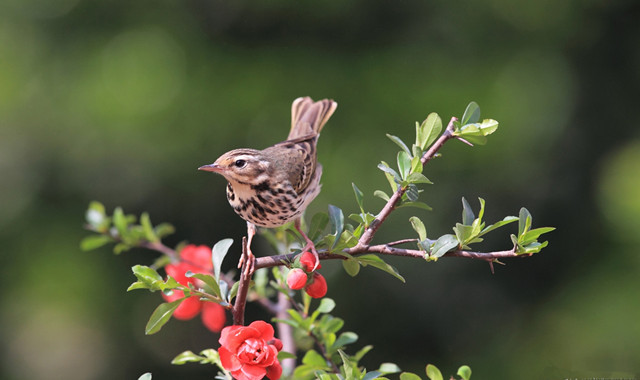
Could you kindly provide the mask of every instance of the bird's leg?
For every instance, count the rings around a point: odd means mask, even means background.
[[[319,256],[316,250],[315,245],[311,239],[302,231],[300,218],[299,220],[299,218],[295,220],[294,225],[295,229],[299,232],[306,242],[306,246],[303,248],[303,252],[308,251],[312,252],[315,258],[315,264],[312,270],[313,271],[315,271],[319,264]]]
[[[247,233],[246,254],[244,249],[242,255],[238,264],[238,268],[242,268],[246,261],[246,265],[243,273],[247,278],[253,274],[255,267],[255,257],[251,250],[251,246],[252,240],[256,233],[256,228],[254,224],[247,222]]]

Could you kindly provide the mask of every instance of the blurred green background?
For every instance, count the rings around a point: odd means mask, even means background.
[[[431,238],[448,232],[460,216],[462,195],[476,207],[478,195],[486,199],[488,223],[527,207],[534,216],[534,226],[556,226],[547,249],[531,258],[509,260],[492,275],[484,262],[451,258],[432,263],[390,258],[407,280],[406,284],[369,267],[351,279],[335,261],[323,266],[331,297],[337,300],[336,315],[346,319],[345,328],[361,335],[355,349],[371,343],[375,348],[362,362],[371,370],[386,360],[424,376],[424,364],[435,363],[449,376],[462,364],[470,365],[477,379],[557,379],[598,376],[639,378],[640,370],[640,233],[640,139],[637,112],[640,90],[640,5],[638,1],[381,1],[233,1],[211,0],[159,1],[5,0],[0,3],[0,361],[2,379],[133,379],[150,370],[154,379],[212,379],[212,368],[197,365],[173,366],[168,362],[179,352],[217,346],[218,336],[205,330],[198,321],[169,323],[158,335],[144,336],[144,324],[161,297],[147,292],[124,292],[133,279],[130,265],[151,263],[156,254],[138,250],[115,257],[107,247],[91,253],[79,251],[85,208],[92,199],[134,214],[149,210],[153,222],[171,221],[178,230],[166,243],[173,245],[182,240],[209,245],[229,236],[239,241],[245,226],[226,203],[223,178],[195,171],[236,146],[262,148],[283,139],[288,131],[291,101],[298,96],[334,97],[340,106],[320,138],[319,157],[324,166],[323,191],[309,209],[310,215],[335,204],[349,213],[355,211],[351,181],[366,193],[365,204],[375,213],[383,204],[372,192],[388,185],[376,165],[381,160],[395,162],[396,146],[383,135],[389,132],[411,142],[416,122],[435,110],[445,119],[461,115],[470,100],[479,102],[484,116],[499,120],[500,128],[486,146],[471,148],[453,141],[442,149],[443,157],[428,164],[426,175],[435,182],[423,195],[435,211],[399,210],[379,233],[376,242],[414,236],[407,219],[416,214],[424,220]],[[510,249],[508,230],[484,242],[480,250]],[[248,320],[268,317],[259,307],[250,305]]]

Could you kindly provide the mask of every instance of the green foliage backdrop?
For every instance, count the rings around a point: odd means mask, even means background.
[[[367,356],[371,362],[394,361],[405,370],[422,373],[423,363],[432,362],[452,373],[460,363],[470,364],[477,378],[526,379],[624,375],[637,378],[640,371],[639,287],[640,135],[635,111],[640,91],[640,5],[632,1],[505,1],[463,2],[379,1],[325,2],[188,0],[183,2],[159,1],[5,0],[0,5],[0,295],[1,379],[130,379],[150,370],[156,379],[211,378],[208,367],[169,365],[178,352],[214,346],[217,338],[195,322],[171,323],[155,336],[144,336],[146,319],[160,299],[146,293],[124,293],[133,279],[129,266],[153,260],[148,251],[114,257],[108,251],[80,252],[84,208],[96,198],[110,209],[118,205],[135,214],[148,210],[154,222],[171,221],[179,230],[174,239],[209,245],[225,237],[240,238],[245,226],[226,203],[223,179],[198,173],[195,168],[238,146],[262,148],[283,139],[288,131],[290,102],[297,96],[332,97],[340,104],[319,142],[319,160],[324,165],[323,190],[308,212],[325,211],[327,202],[353,212],[352,180],[361,190],[383,187],[384,179],[376,168],[380,159],[393,162],[396,149],[384,133],[411,140],[415,122],[434,110],[447,118],[473,99],[502,126],[486,146],[471,149],[458,143],[443,148],[446,159],[429,164],[426,175],[437,184],[428,188],[425,199],[435,210],[419,214],[434,236],[450,232],[447,227],[459,219],[460,197],[485,199],[493,216],[513,215],[523,205],[536,216],[535,224],[557,226],[544,253],[526,260],[511,260],[492,275],[485,263],[452,258],[432,264],[397,258],[391,260],[408,282],[404,284],[379,271],[363,271],[356,279],[346,276],[337,263],[325,263],[330,295],[339,305],[335,311],[360,335],[360,342],[377,347]],[[399,210],[378,237],[383,242],[392,236],[391,225],[408,231],[410,213]],[[266,318],[262,310],[249,306],[249,319]],[[486,249],[505,249],[504,243],[488,239]],[[258,238],[254,252],[269,250]],[[365,193],[367,203],[383,201]]]

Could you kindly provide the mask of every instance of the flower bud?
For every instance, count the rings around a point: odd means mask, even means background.
[[[305,287],[305,291],[313,298],[321,298],[325,296],[327,292],[327,284],[325,279],[320,273],[314,272],[313,275],[312,282]]]
[[[297,290],[304,288],[307,282],[308,276],[303,270],[298,268],[295,268],[290,270],[287,276],[286,282],[290,289]]]
[[[300,258],[300,263],[305,271],[307,272],[311,272],[315,269],[314,268],[317,262],[317,268],[315,268],[316,269],[320,269],[321,267],[320,263],[317,260],[315,256],[312,252],[306,251],[307,252],[303,252]]]

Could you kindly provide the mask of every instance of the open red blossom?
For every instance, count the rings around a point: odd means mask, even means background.
[[[314,272],[311,283],[308,284],[305,288],[306,293],[313,298],[321,298],[325,296],[327,292],[328,288],[327,287],[327,283],[324,277],[320,273]]]
[[[308,272],[312,272],[316,263],[318,264],[316,268],[314,269],[320,269],[321,267],[320,263],[319,262],[317,263],[317,259],[315,255],[314,256],[312,252],[307,251],[303,252],[300,258],[300,263],[305,271]]]
[[[186,272],[210,274],[213,268],[211,257],[211,249],[206,246],[187,245],[180,251],[180,262],[169,264],[165,267],[166,274],[172,277],[179,283],[186,286],[190,283],[194,284],[197,280],[186,276]],[[183,301],[176,309],[173,314],[176,319],[187,320],[194,318],[202,311],[202,316],[203,324],[210,330],[214,332],[219,332],[226,322],[226,316],[224,308],[218,304],[213,302],[201,301],[198,296],[192,296]],[[171,295],[161,294],[168,303],[184,297],[184,292],[175,289]]]
[[[225,327],[221,332],[219,353],[222,366],[231,373],[236,380],[259,380],[266,376],[271,380],[278,380],[282,373],[282,368],[277,358],[278,352],[283,348],[280,340],[274,337],[274,330],[271,325],[263,321],[254,321],[248,326],[234,325]]]

